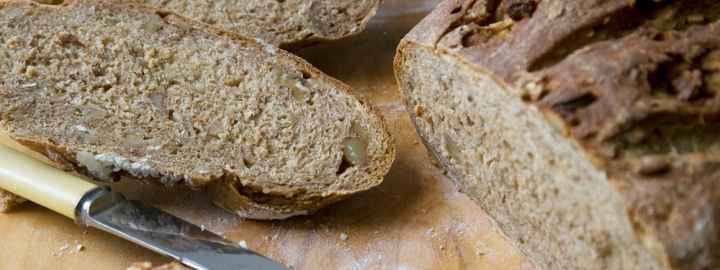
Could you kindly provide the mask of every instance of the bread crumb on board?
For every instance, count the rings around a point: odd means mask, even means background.
[[[57,250],[53,255],[55,256],[59,256],[64,255],[66,251],[70,248],[69,244],[66,243]]]
[[[74,245],[72,245],[69,243],[64,243],[58,250],[53,253],[53,256],[62,256],[70,254],[79,253],[83,251],[84,251],[85,247],[81,244],[80,244],[76,241]]]
[[[148,262],[138,262],[134,263],[125,270],[147,270],[152,268],[152,263]]]
[[[150,262],[137,262],[125,269],[128,270],[190,270],[190,268],[186,267],[181,264],[177,262],[174,262],[159,266],[155,267],[152,266],[154,265]]]
[[[238,245],[243,248],[247,249],[248,247],[248,245],[246,241],[244,240],[242,240],[238,242]]]

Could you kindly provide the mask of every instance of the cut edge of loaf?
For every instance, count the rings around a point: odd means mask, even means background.
[[[404,100],[419,133],[430,150],[448,172],[449,177],[455,182],[490,214],[505,234],[540,269],[661,269],[664,264],[662,249],[649,251],[640,243],[658,243],[654,238],[637,239],[620,195],[610,184],[605,173],[594,166],[579,145],[556,130],[546,115],[533,107],[527,107],[506,85],[486,71],[441,48],[435,48],[406,39],[400,43],[395,64],[396,73]],[[477,158],[482,164],[474,164]]]
[[[370,105],[354,96],[362,105],[366,119],[377,133],[372,135],[378,136],[370,139],[375,141],[382,153],[375,153],[371,158],[372,169],[359,184],[351,189],[329,190],[318,191],[318,195],[312,196],[296,202],[285,200],[279,205],[263,203],[257,203],[253,193],[240,194],[236,188],[226,190],[227,192],[216,192],[221,185],[210,185],[210,194],[214,195],[213,201],[220,206],[245,217],[261,219],[277,219],[286,218],[291,216],[311,213],[328,204],[336,201],[348,195],[367,190],[381,183],[394,159],[395,148],[392,139],[385,129],[385,125],[382,119]],[[299,58],[283,51],[275,49],[270,45],[215,28],[169,13],[136,4],[122,3],[116,2],[112,4],[130,6],[158,13],[170,23],[188,26],[196,31],[209,33],[222,37],[229,38],[238,42],[244,42],[256,47],[260,50],[272,51],[299,69],[311,73],[314,77],[319,78],[326,84],[332,85],[345,95],[351,96],[349,87],[342,83],[325,75]],[[77,159],[77,153],[70,153],[62,147],[41,138],[30,139],[26,137],[20,138],[9,134],[13,139],[26,146],[46,156],[56,162],[69,164],[77,171],[83,174],[91,176],[87,170],[80,165]],[[232,185],[238,188],[263,191],[262,187],[254,187],[243,185]],[[67,7],[77,3],[94,1],[65,1],[59,8]],[[273,198],[259,192],[264,201]],[[217,196],[229,194],[235,197],[230,198]],[[205,183],[203,179],[197,179],[199,183]],[[205,184],[201,184],[195,188],[203,188]]]

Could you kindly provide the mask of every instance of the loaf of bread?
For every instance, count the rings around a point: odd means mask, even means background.
[[[404,99],[421,136],[453,180],[494,218],[506,235],[541,269],[720,269],[720,80],[720,0],[659,1],[655,0],[448,0],[426,18],[400,43],[395,66]]]
[[[287,48],[303,46],[322,41],[335,40],[359,33],[364,29],[368,22],[376,12],[381,0],[255,0],[251,1],[225,0],[142,0],[144,3],[166,9],[175,13],[246,36],[261,38],[269,43]]]
[[[259,219],[275,219],[310,213],[351,194],[369,189],[381,183],[394,158],[394,147],[381,119],[363,102],[349,94],[348,86],[325,75],[299,58],[257,39],[250,39],[163,11],[130,2],[78,0],[65,2],[57,6],[18,1],[0,2],[0,128],[14,140],[46,156],[61,166],[100,180],[115,180],[125,176],[169,185],[182,184],[211,192],[215,203],[244,217]]]

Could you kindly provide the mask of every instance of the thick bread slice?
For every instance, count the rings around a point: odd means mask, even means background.
[[[247,36],[260,38],[272,44],[279,45],[285,48],[301,46],[321,41],[335,40],[359,33],[365,28],[368,22],[376,13],[381,0],[255,0],[251,1],[225,0],[141,0],[147,4],[163,8],[200,21]]]
[[[184,184],[196,189],[209,188],[217,204],[247,218],[274,219],[309,213],[349,195],[379,185],[394,159],[394,147],[381,119],[366,105],[348,93],[348,86],[325,75],[302,60],[282,50],[169,13],[119,1],[68,1],[58,6],[21,2],[0,3],[0,84],[0,127],[13,139],[57,162],[100,180],[113,180],[125,175],[170,185]]]
[[[541,269],[720,269],[720,136],[720,2],[715,0],[672,1],[636,0],[507,0],[501,1],[453,0],[443,3],[405,38],[398,50],[395,68],[405,101],[421,136],[455,181],[496,219],[503,230]]]

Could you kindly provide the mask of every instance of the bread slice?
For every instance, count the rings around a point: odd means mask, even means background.
[[[369,189],[381,183],[394,158],[394,147],[381,119],[365,104],[348,93],[348,86],[325,75],[302,60],[271,45],[212,28],[193,20],[125,1],[84,1],[67,1],[57,6],[13,1],[0,4],[1,77],[0,98],[0,126],[11,138],[61,164],[99,180],[114,180],[124,175],[170,185],[182,184],[212,192],[217,204],[244,217],[259,219],[274,219],[309,213],[351,194]]]
[[[720,136],[720,2],[713,0],[678,1],[628,0],[515,0],[493,1],[452,0],[444,2],[400,43],[395,68],[403,96],[420,135],[459,186],[493,216],[502,229],[540,269],[720,269],[720,207]]]
[[[303,46],[322,41],[336,40],[361,32],[377,11],[381,0],[258,0],[248,1],[226,0],[142,0],[144,3],[165,9],[242,35],[261,38],[269,43],[287,48]]]

